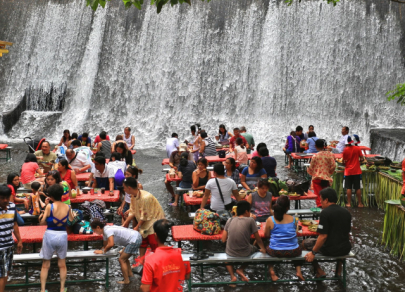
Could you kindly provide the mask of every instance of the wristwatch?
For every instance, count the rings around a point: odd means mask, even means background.
[[[315,253],[313,249],[312,251],[311,251],[314,256],[316,255],[316,251]]]

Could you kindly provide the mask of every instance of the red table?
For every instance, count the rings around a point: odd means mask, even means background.
[[[295,159],[310,159],[314,156],[312,155],[305,156],[303,155],[299,155],[299,153],[291,153],[292,158]],[[379,156],[379,154],[365,154],[364,156],[367,158],[371,158],[377,156]],[[337,159],[343,158],[343,154],[341,153],[337,154],[333,154],[336,160]]]
[[[101,192],[96,193],[93,195],[90,194],[90,192],[87,194],[83,194],[79,196],[76,196],[76,198],[70,198],[71,204],[84,203],[82,202],[88,201],[101,200],[105,202],[119,202],[120,200],[120,191],[116,190],[114,190],[114,195],[112,196],[109,195],[109,191],[106,190],[104,194],[101,194]]]
[[[222,162],[226,160],[229,157],[221,158],[217,157],[219,156],[206,156],[205,158],[207,159],[208,163]],[[164,165],[168,165],[169,163],[169,158],[164,158],[166,159],[163,159],[161,164]],[[252,158],[252,154],[247,154],[249,160],[253,159]]]
[[[169,182],[178,182],[182,181],[182,179],[178,177],[177,173],[174,178],[170,177],[169,173],[168,172],[166,175],[166,180]]]
[[[92,172],[84,172],[86,173],[82,173],[76,174],[76,177],[78,181],[88,181],[90,177],[91,173]]]

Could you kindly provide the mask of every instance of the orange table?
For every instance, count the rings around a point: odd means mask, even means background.
[[[103,195],[100,190],[99,192],[92,195],[91,196],[90,192],[86,194],[82,194],[78,196],[75,197],[77,198],[70,198],[71,204],[84,203],[82,202],[89,201],[100,200],[106,202],[107,203],[115,202],[119,202],[120,200],[120,191],[116,190],[114,190],[114,195],[112,196],[109,195],[109,191],[107,189]]]
[[[86,173],[82,173],[76,174],[76,177],[78,181],[88,181],[90,177],[91,173],[92,172],[84,172]]]

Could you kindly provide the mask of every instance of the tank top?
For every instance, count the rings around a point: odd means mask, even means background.
[[[198,186],[205,186],[207,184],[208,180],[208,172],[206,169],[206,176],[202,178],[200,177],[199,176],[199,181]]]
[[[126,143],[128,147],[128,148],[132,146],[132,136],[133,136],[131,133],[128,139],[125,137],[125,133],[123,136],[123,139]]]
[[[51,204],[51,209],[50,216],[46,218],[47,228],[48,230],[61,231],[66,231],[67,221],[67,220],[69,216],[70,206],[67,214],[64,218],[60,219],[54,217],[53,214],[53,204]],[[62,224],[61,226],[57,226],[60,224]],[[54,221],[55,219],[56,223]]]
[[[207,142],[204,151],[204,156],[215,156],[217,155],[215,143],[213,141],[210,137],[208,137],[204,139],[204,143]]]
[[[111,156],[111,142],[107,140],[103,140],[105,141],[101,141],[102,147],[101,145],[100,151],[105,157],[106,158],[110,158]]]
[[[256,192],[252,193],[252,213],[259,217],[262,216],[267,216],[271,215],[269,205],[270,207],[270,203],[272,200],[272,196],[271,192],[267,192],[266,197],[262,198],[258,193],[259,192]]]
[[[196,140],[200,137],[197,135],[195,136],[194,137],[193,146],[193,150],[196,150],[200,148],[200,145],[196,146]]]
[[[292,250],[298,248],[298,241],[296,232],[295,221],[295,217],[293,222],[285,224],[276,224],[275,220],[273,215],[271,218],[274,224],[274,228],[271,230],[270,243],[269,247],[274,250]]]
[[[71,174],[72,170],[71,169],[67,169],[65,176],[61,178],[62,180],[67,182],[72,190],[73,188],[74,190],[75,186],[72,181],[71,178]]]
[[[219,137],[220,137],[219,141],[222,142],[228,141],[229,143],[229,135],[227,131],[226,130],[225,134],[221,134],[220,132]]]

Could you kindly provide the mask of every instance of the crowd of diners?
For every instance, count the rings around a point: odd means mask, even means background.
[[[39,217],[40,224],[48,225],[40,255],[43,259],[41,274],[41,292],[44,292],[52,254],[57,253],[61,280],[61,291],[65,291],[67,239],[66,227],[68,220],[75,216],[72,211],[70,201],[72,190],[79,191],[76,175],[86,172],[91,173],[86,185],[105,189],[109,195],[114,195],[114,190],[120,189],[124,196],[117,211],[122,217],[121,226],[111,226],[97,219],[90,223],[95,233],[103,235],[103,248],[94,252],[107,253],[114,245],[123,246],[119,258],[123,279],[119,284],[128,284],[133,274],[131,267],[144,265],[141,291],[182,291],[181,285],[190,275],[190,266],[182,262],[181,256],[174,248],[164,245],[173,223],[166,219],[161,203],[150,193],[144,189],[137,177],[143,172],[134,165],[131,151],[135,145],[135,138],[128,126],[122,135],[117,135],[114,143],[104,130],[92,140],[88,133],[79,134],[65,130],[59,144],[59,151],[53,152],[49,142],[44,141],[39,150],[32,154],[28,154],[22,166],[21,173],[9,174],[6,186],[0,186],[0,222],[5,235],[0,241],[0,253],[4,254],[0,269],[0,290],[5,285],[13,254],[11,232],[15,234],[17,241],[17,252],[21,252],[22,244],[18,229],[22,219],[18,214],[26,211],[16,209],[15,203],[25,205],[25,209]],[[335,148],[327,146],[326,141],[316,137],[313,125],[304,134],[300,125],[287,137],[284,149],[286,155],[297,152],[315,153],[307,172],[312,175],[312,188],[318,196],[316,204],[322,208],[318,230],[319,236],[299,242],[296,231],[298,222],[295,217],[287,214],[290,204],[288,196],[280,196],[272,205],[272,196],[277,195],[269,192],[269,179],[277,179],[277,163],[264,142],[255,145],[254,139],[244,126],[228,131],[225,125],[220,125],[217,134],[212,137],[197,124],[190,127],[191,137],[180,143],[176,132],[167,140],[166,149],[169,164],[181,179],[180,187],[204,191],[200,208],[215,211],[230,210],[236,205],[236,215],[226,223],[221,240],[226,243],[225,252],[231,256],[244,257],[258,251],[274,257],[296,257],[301,255],[303,250],[309,250],[304,260],[313,263],[316,277],[325,277],[325,273],[314,259],[317,253],[333,256],[347,255],[351,248],[349,237],[351,228],[351,215],[346,209],[336,205],[337,195],[331,187],[332,161],[334,171],[335,161],[332,153],[340,152],[350,169],[346,175],[346,185],[357,189],[359,160],[363,156],[356,146],[360,142],[358,137],[348,135],[349,127],[343,127],[341,136]],[[218,145],[229,146],[225,162],[213,164],[214,178],[207,169],[208,163],[206,157],[217,155]],[[229,265],[227,269],[233,282],[239,277],[244,281],[249,281],[244,271],[247,266],[243,265],[235,270]],[[178,198],[170,182],[166,180],[165,185],[172,198],[170,205],[178,206]],[[32,192],[29,198],[21,199],[16,196],[17,189],[21,184]],[[300,280],[305,280],[301,267],[303,261],[295,261],[296,275]],[[265,241],[258,235],[257,222],[265,222]],[[244,199],[240,198],[238,185],[251,193]],[[273,282],[279,279],[271,265],[269,271]],[[133,266],[129,261],[130,257],[137,254],[141,254]],[[153,256],[144,257],[148,246],[153,251]],[[255,245],[251,244],[250,236],[255,235]],[[174,269],[172,273],[163,273],[170,267]],[[340,275],[342,265],[335,271]],[[248,153],[252,156],[249,162]],[[62,153],[66,156],[60,159]]]

